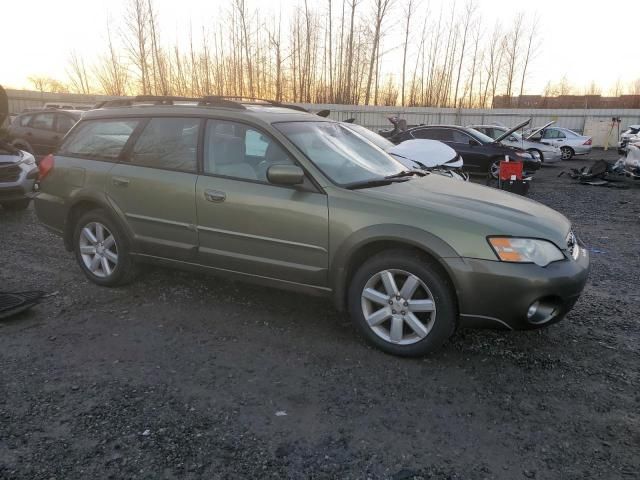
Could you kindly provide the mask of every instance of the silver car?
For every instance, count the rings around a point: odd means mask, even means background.
[[[544,163],[552,163],[560,161],[562,158],[561,150],[557,147],[543,143],[524,139],[523,136],[515,131],[527,125],[530,122],[528,121],[510,129],[506,127],[497,125],[472,125],[471,127],[498,141],[503,144],[523,149],[531,153],[534,157],[538,157]]]
[[[640,141],[640,123],[635,125],[629,125],[622,133],[619,140],[618,145],[618,153],[622,154],[626,153],[628,149],[628,145]]]
[[[7,143],[0,141],[0,204],[4,209],[11,210],[23,210],[28,207],[33,191],[34,184],[38,175],[38,168],[34,156],[27,152],[18,149]]]
[[[554,121],[545,126],[535,129],[524,137],[528,140],[536,140],[546,144],[552,145],[561,149],[562,160],[569,160],[575,155],[582,155],[590,153],[592,149],[592,137],[581,135],[569,129],[560,127],[549,127]]]

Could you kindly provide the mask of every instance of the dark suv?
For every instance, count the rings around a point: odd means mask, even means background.
[[[339,310],[348,310],[357,328],[373,344],[392,354],[420,355],[439,347],[459,325],[533,329],[559,321],[572,307],[586,283],[589,260],[587,250],[580,245],[564,215],[533,201],[498,190],[416,170],[409,170],[359,134],[337,122],[272,103],[240,102],[219,98],[151,100],[146,97],[128,105],[88,111],[67,136],[55,157],[45,156],[40,165],[40,189],[35,199],[36,214],[47,227],[61,235],[88,279],[100,285],[116,286],[132,279],[136,263],[144,261],[197,270],[302,292],[331,296]]]
[[[499,162],[508,156],[513,160],[523,161],[525,173],[531,174],[540,168],[541,164],[540,159],[521,149],[501,144],[490,137],[472,128],[449,125],[431,125],[427,126],[416,126],[395,135],[389,139],[397,144],[410,139],[429,139],[442,141],[453,148],[464,160],[464,169],[474,173],[489,174],[492,178],[497,179],[499,174]]]
[[[8,129],[10,141],[15,147],[35,155],[45,155],[54,152],[60,141],[65,135],[81,117],[82,112],[73,110],[46,109],[23,113],[14,118]]]

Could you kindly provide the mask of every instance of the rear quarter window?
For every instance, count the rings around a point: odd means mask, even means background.
[[[117,160],[127,142],[140,121],[139,119],[107,119],[103,120],[89,120],[79,123],[66,139],[59,149],[59,154],[64,155],[106,160]]]

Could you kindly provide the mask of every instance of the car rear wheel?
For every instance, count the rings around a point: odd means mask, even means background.
[[[6,201],[1,204],[4,209],[12,211],[21,211],[26,209],[29,205],[31,199],[20,199],[22,200]]]
[[[82,215],[76,225],[74,233],[74,250],[78,263],[85,274],[92,282],[104,286],[115,286],[127,283],[132,279],[135,273],[135,266],[130,255],[127,239],[116,222],[102,210],[93,210]]]
[[[562,146],[564,147],[561,147],[561,156],[562,160],[569,160],[574,156],[574,152],[572,148],[566,146]]]
[[[454,298],[447,280],[442,272],[419,255],[408,251],[395,250],[380,253],[363,264],[354,275],[349,288],[349,308],[352,319],[356,327],[369,343],[388,353],[401,356],[418,356],[430,353],[438,349],[451,335],[455,329],[457,316]]]

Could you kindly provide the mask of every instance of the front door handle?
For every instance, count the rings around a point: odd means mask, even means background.
[[[224,202],[226,199],[226,194],[223,192],[215,190],[205,190],[204,195],[207,201],[217,203]]]
[[[113,185],[118,186],[124,187],[128,186],[130,182],[129,179],[120,177],[113,177],[112,180]]]

